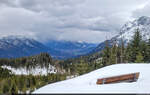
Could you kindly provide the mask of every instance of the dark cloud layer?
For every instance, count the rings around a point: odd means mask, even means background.
[[[150,5],[149,0],[0,0],[0,34],[1,36],[10,35],[23,35],[31,37],[36,39],[40,41],[46,41],[50,39],[61,40],[81,41],[92,42],[100,42],[115,35],[119,32],[120,27],[127,21],[131,19],[133,19],[143,15],[150,16]]]

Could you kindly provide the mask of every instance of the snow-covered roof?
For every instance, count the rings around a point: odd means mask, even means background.
[[[38,89],[32,93],[105,93],[107,94],[112,93],[129,93],[134,94],[136,93],[141,94],[146,93],[144,94],[150,93],[150,64],[143,63],[139,64],[134,63],[130,64],[119,64],[107,66],[105,67],[91,72],[75,78],[50,84],[47,85]],[[138,78],[137,82],[127,83],[117,83],[111,84],[97,85],[96,82],[98,78],[109,77],[109,76],[113,76],[130,73],[134,73],[135,72],[140,72],[139,79]]]

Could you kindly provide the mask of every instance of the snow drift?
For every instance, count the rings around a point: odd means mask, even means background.
[[[46,86],[40,88],[33,92],[34,93],[129,93],[134,94],[136,93],[141,94],[146,93],[144,94],[150,93],[150,64],[143,64],[145,63],[137,64],[134,63],[130,64],[118,64],[109,66],[96,70],[84,75],[71,79],[46,85]],[[108,77],[113,76],[130,73],[134,73],[132,72],[140,72],[140,74],[139,78],[136,82],[128,83],[127,82],[110,84],[98,85],[96,83],[98,78]]]

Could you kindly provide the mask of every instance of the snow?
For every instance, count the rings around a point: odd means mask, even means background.
[[[6,48],[7,48],[9,44],[10,45],[16,47],[17,45],[17,47],[21,45],[25,45],[30,47],[34,47],[34,45],[33,45],[35,41],[36,40],[23,36],[19,35],[21,36],[17,35],[16,36],[14,35],[7,35],[9,36],[4,36],[0,37],[0,48],[3,48],[1,49]]]
[[[41,68],[40,66],[36,66],[35,68],[30,68],[32,69],[28,70],[27,69],[22,67],[18,68],[12,68],[14,67],[4,65],[4,66],[1,67],[4,68],[5,68],[11,71],[13,74],[18,75],[30,75],[28,74],[37,75],[47,75],[47,73],[56,73],[57,71],[54,66],[52,66],[50,65],[47,72],[47,68],[45,67]]]
[[[118,34],[116,39],[120,39],[123,38],[127,43],[131,40],[132,40],[133,37],[135,33],[136,29],[140,28],[139,29],[142,36],[143,40],[148,40],[150,37],[150,31],[149,33],[150,29],[150,17],[146,17],[144,16],[142,17],[141,17],[133,21],[130,21],[123,25],[123,26],[120,31],[122,34],[123,35]]]
[[[82,41],[78,41],[78,43],[85,43]]]
[[[136,93],[141,94],[146,93],[150,93],[150,64],[145,64],[143,63],[139,64],[133,63],[131,64],[118,64],[105,67],[91,72],[78,77],[77,77],[63,81],[58,82],[50,84],[49,84],[34,91],[33,93],[102,93],[106,94],[113,93],[129,93],[134,94]],[[96,82],[98,78],[102,78],[107,77],[119,75],[124,74],[133,73],[135,72],[140,72],[139,78],[137,81],[137,82],[128,83],[126,82],[110,84],[97,85]]]

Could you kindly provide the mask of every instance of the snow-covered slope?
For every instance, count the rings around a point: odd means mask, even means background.
[[[137,28],[138,29],[139,29],[141,33],[144,40],[146,40],[150,38],[150,17],[143,16],[133,21],[130,21],[128,22],[124,25],[123,26],[120,31],[122,34],[123,35],[119,34],[118,36],[114,37],[119,40],[121,37],[127,42],[129,42],[132,38]]]
[[[40,88],[33,92],[34,93],[143,93],[150,93],[150,64],[139,64],[132,63],[134,64],[120,64],[108,66],[91,72],[87,74],[71,79],[59,82],[58,82],[44,86],[45,87]],[[134,72],[140,72],[140,74],[139,78],[137,82],[127,83],[117,83],[111,84],[97,85],[96,82],[98,78],[100,78],[112,76],[129,73],[133,73]]]
[[[37,75],[47,75],[47,73],[56,73],[57,71],[57,70],[54,66],[50,65],[49,66],[48,68],[44,67],[36,66],[35,68],[31,68],[29,71],[27,68],[19,67],[21,68],[14,68],[10,66],[5,66],[7,65],[1,67],[4,68],[5,68],[11,71],[13,74],[18,75],[30,75],[28,74]]]

